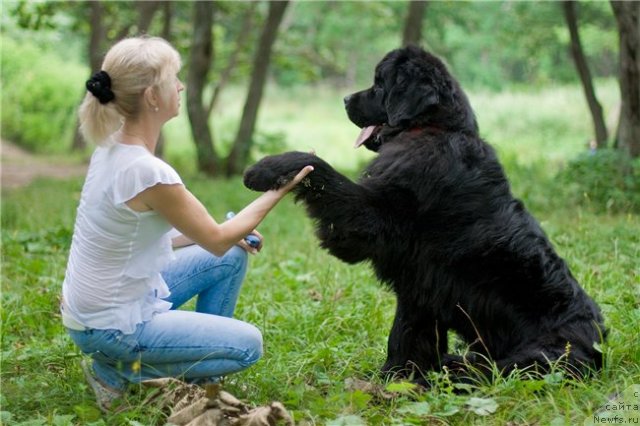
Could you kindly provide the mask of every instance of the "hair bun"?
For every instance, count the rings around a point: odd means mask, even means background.
[[[95,73],[86,83],[86,89],[91,93],[98,99],[101,104],[105,104],[115,99],[115,95],[111,89],[111,79],[106,71],[101,70],[101,71]]]

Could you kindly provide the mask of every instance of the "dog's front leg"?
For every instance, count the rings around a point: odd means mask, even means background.
[[[314,171],[308,175],[298,186],[319,188],[323,186],[325,178],[333,173],[336,173],[330,165],[320,158],[313,154],[293,151],[277,155],[268,156],[259,161],[247,169],[244,174],[244,183],[246,187],[253,190],[262,192],[279,188],[293,179],[297,173],[305,167],[310,165],[314,167]]]
[[[422,382],[422,374],[435,369],[440,365],[442,355],[447,352],[447,329],[430,316],[410,317],[407,312],[420,312],[419,308],[413,307],[409,309],[399,299],[394,320],[388,341],[388,348],[387,359],[381,370],[382,374],[387,377],[391,376],[410,377],[413,373],[413,381]]]
[[[377,245],[377,241],[384,233],[379,206],[389,203],[379,199],[385,194],[375,194],[339,173],[323,160],[312,154],[297,152],[289,152],[284,154],[264,158],[246,171],[244,178],[245,185],[251,189],[263,191],[279,187],[289,180],[306,165],[312,165],[315,169],[304,180],[293,189],[297,200],[304,202],[308,213],[316,222],[316,232],[322,246],[329,250],[331,254],[348,263],[355,263],[371,258]]]

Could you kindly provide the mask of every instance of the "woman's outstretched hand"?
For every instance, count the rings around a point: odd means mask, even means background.
[[[283,196],[290,191],[306,177],[310,173],[314,170],[314,167],[310,165],[307,165],[290,181],[281,187],[274,191],[281,193]]]

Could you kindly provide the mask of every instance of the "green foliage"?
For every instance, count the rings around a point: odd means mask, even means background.
[[[457,1],[453,2],[430,2],[424,15],[422,44],[444,56],[464,84],[499,90],[510,84],[533,84],[576,81],[577,77],[569,51],[569,39],[560,4],[556,2],[524,2],[504,1],[494,2]],[[370,70],[387,51],[400,45],[405,15],[408,8],[406,1],[368,1],[364,2],[303,1],[291,2],[274,48],[271,72],[278,84],[288,87],[308,83],[363,84],[371,81]],[[218,2],[213,30],[215,59],[210,77],[215,82],[236,50],[236,43],[241,32],[248,32],[248,43],[240,49],[232,79],[236,83],[246,81],[250,73],[252,57],[268,9],[265,3],[256,4],[252,27],[246,31],[242,26],[243,18],[253,2]],[[2,21],[13,35],[15,25],[45,34],[49,29],[63,34],[65,46],[77,51],[89,32],[89,2],[21,1],[8,3],[8,17]],[[617,29],[609,3],[580,1],[577,5],[581,37],[594,77],[610,77],[616,75],[617,53]],[[104,2],[103,24],[109,39],[114,40],[123,34],[137,34],[137,2]],[[189,1],[172,3],[172,41],[183,55],[187,56],[192,35],[192,6]],[[151,34],[162,34],[163,19],[156,18],[149,29]]]
[[[455,2],[431,2],[425,13],[425,44],[444,57],[460,80],[467,86],[497,90],[516,84],[536,85],[576,81],[577,76],[569,48],[569,37],[561,7],[558,2],[479,2],[457,1]],[[594,76],[615,76],[617,33],[614,18],[607,2],[578,2],[578,16],[583,44]]]
[[[566,168],[559,174],[560,183],[564,186],[564,191],[570,200],[580,205],[585,205],[601,211],[631,211],[640,212],[640,159],[632,160],[622,152],[615,150],[605,149],[582,154],[567,164]]]
[[[552,2],[482,2],[456,1],[452,2],[430,2],[424,15],[422,44],[443,57],[466,86],[497,90],[513,84],[533,84],[564,83],[578,80],[569,50],[569,38],[560,3]],[[407,2],[296,2],[290,6],[289,17],[277,43],[272,70],[279,84],[288,86],[309,82],[330,81],[340,85],[356,83],[362,85],[372,82],[371,70],[387,51],[400,46],[403,23],[407,9]],[[615,76],[617,35],[615,21],[607,2],[579,2],[578,11],[582,40],[594,76]]]
[[[1,72],[2,88],[2,115],[1,122],[3,138],[12,140],[29,149],[42,152],[64,152],[70,145],[76,120],[75,111],[83,93],[83,83],[86,78],[86,70],[81,67],[64,62],[55,55],[44,51],[28,42],[19,43],[9,37],[2,35],[0,40],[2,44],[1,54],[2,66]]]
[[[48,2],[31,2],[21,1],[16,3],[12,11],[18,25],[23,28],[27,28],[37,30],[44,28],[50,29],[55,27],[53,20],[55,9],[54,3]]]
[[[286,22],[287,27],[280,34],[275,47],[272,71],[278,82],[288,86],[318,81],[332,82],[339,85],[352,84],[356,81],[370,83],[372,79],[371,70],[388,50],[398,47],[401,39],[403,16],[405,4],[397,2],[293,2],[289,9],[290,18]]]

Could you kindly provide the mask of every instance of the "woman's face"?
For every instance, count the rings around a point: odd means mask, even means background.
[[[178,115],[180,108],[180,92],[184,90],[184,86],[176,73],[172,80],[163,85],[160,89],[161,93],[161,101],[160,110],[166,115],[166,119],[168,120]]]

